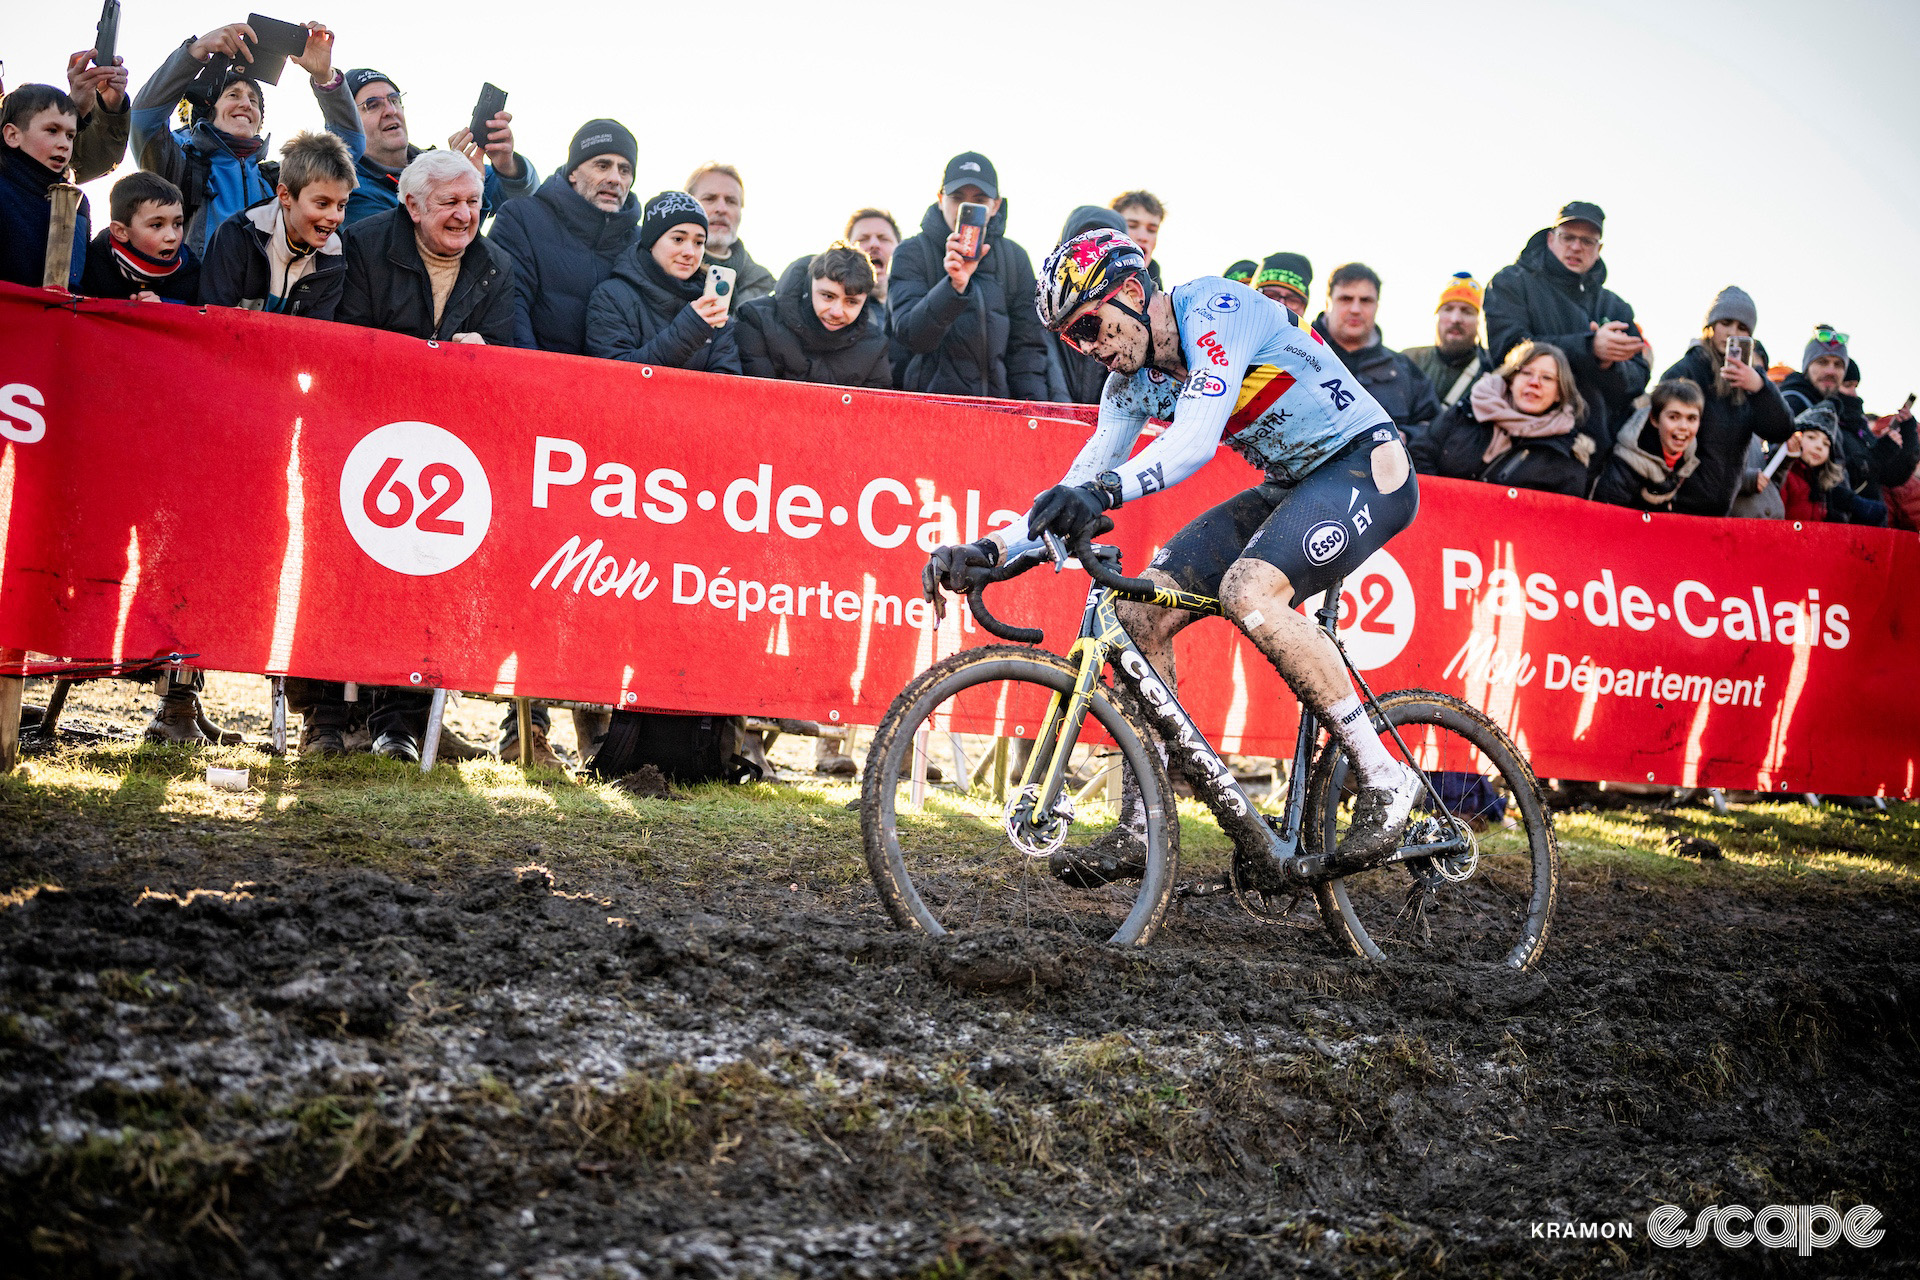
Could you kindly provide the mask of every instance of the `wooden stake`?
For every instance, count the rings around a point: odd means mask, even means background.
[[[82,194],[79,187],[70,183],[63,182],[52,185],[49,192],[51,207],[48,238],[44,260],[43,287],[64,292],[69,289],[73,247],[77,226],[78,210]]]

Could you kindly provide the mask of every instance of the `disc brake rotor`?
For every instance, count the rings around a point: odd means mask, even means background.
[[[1033,811],[1038,802],[1040,789],[1038,784],[1029,784],[1010,799],[1003,813],[1003,827],[1014,847],[1030,858],[1045,859],[1064,844],[1074,819],[1074,807],[1070,796],[1062,792],[1050,813],[1036,816]]]

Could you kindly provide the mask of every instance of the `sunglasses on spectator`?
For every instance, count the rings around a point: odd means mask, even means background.
[[[404,95],[399,90],[386,95],[377,95],[364,99],[360,105],[360,110],[382,111],[389,105],[397,108],[401,107]]]
[[[1844,345],[1850,343],[1850,335],[1838,331],[1828,326],[1819,326],[1814,331],[1814,339],[1823,344],[1836,344]]]

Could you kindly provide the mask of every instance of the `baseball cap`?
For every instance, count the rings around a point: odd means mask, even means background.
[[[357,99],[358,93],[368,84],[381,81],[388,83],[397,93],[401,89],[392,78],[384,73],[371,68],[355,68],[344,72],[345,85],[349,97]]]
[[[946,164],[941,193],[950,195],[962,187],[970,185],[979,187],[989,199],[998,199],[997,176],[993,163],[979,152],[969,151],[955,156]]]
[[[1598,229],[1603,229],[1604,221],[1604,212],[1598,205],[1592,202],[1575,200],[1563,206],[1552,226],[1557,228],[1571,221],[1582,221],[1590,223]]]

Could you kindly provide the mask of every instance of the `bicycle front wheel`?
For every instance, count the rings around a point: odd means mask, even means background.
[[[1504,732],[1479,710],[1451,696],[1423,689],[1383,694],[1373,727],[1384,736],[1390,721],[1412,754],[1410,763],[1425,771],[1442,803],[1427,795],[1415,807],[1405,839],[1424,843],[1459,833],[1470,851],[1462,857],[1395,863],[1327,882],[1315,889],[1323,921],[1338,943],[1362,956],[1417,955],[1430,959],[1498,964],[1524,970],[1543,953],[1557,892],[1559,858],[1552,820],[1530,767]],[[1349,825],[1354,791],[1350,761],[1335,741],[1328,741],[1315,765],[1307,811],[1328,851],[1335,847]],[[1391,737],[1382,738],[1391,755],[1401,756]]]
[[[969,787],[971,771],[962,751],[948,748],[961,725],[976,734],[1034,738],[1041,731],[1054,698],[1072,694],[1076,669],[1056,654],[1003,644],[961,651],[925,670],[896,698],[875,734],[866,762],[861,805],[864,852],[882,902],[897,925],[939,936],[950,932],[1013,928],[1049,931],[1067,940],[1143,945],[1150,941],[1165,915],[1175,880],[1179,824],[1170,783],[1129,693],[1098,684],[1089,716],[1116,744],[1126,767],[1140,780],[1147,825],[1145,857],[1137,875],[1099,885],[1074,884],[1054,874],[1046,848],[1017,847],[1006,828],[1021,791],[1019,776],[1008,777],[1004,802],[994,802],[986,786]],[[952,759],[955,786],[928,791],[950,815],[910,811],[911,781],[917,751]],[[1071,801],[1055,813],[1053,848],[1083,842],[1094,833],[1085,814],[1072,813]],[[1057,742],[1035,740],[1035,776],[1041,778]],[[989,820],[985,829],[952,821],[951,810],[979,812]]]

